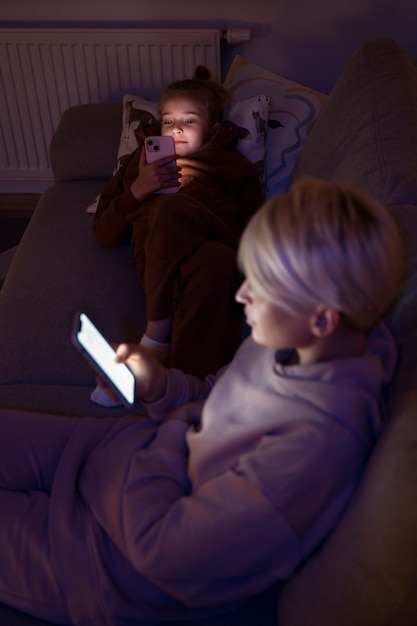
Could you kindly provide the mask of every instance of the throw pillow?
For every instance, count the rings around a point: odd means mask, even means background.
[[[231,107],[226,109],[224,113],[225,124],[229,124],[238,132],[239,138],[237,142],[237,148],[248,160],[256,166],[258,172],[263,182],[265,170],[265,147],[271,102],[270,97],[265,94],[258,94],[243,100],[233,101]]]
[[[121,133],[116,162],[113,169],[113,176],[121,165],[124,157],[132,153],[138,146],[135,134],[135,131],[141,123],[146,125],[153,122],[157,122],[158,118],[158,102],[146,100],[136,95],[126,93],[123,97],[123,110],[121,124]],[[99,194],[86,209],[87,213],[95,213],[101,194]]]
[[[158,102],[145,100],[139,96],[131,94],[125,94],[123,97],[123,104],[122,125],[119,148],[117,155],[117,159],[113,173],[114,174],[120,166],[124,156],[131,154],[136,149],[138,145],[135,134],[135,130],[141,125],[145,125],[158,122]]]
[[[296,160],[321,109],[327,98],[326,95],[273,73],[248,61],[241,56],[236,55],[223,84],[231,93],[233,100],[250,98],[259,93],[268,93],[271,100],[271,105],[266,142],[265,180],[264,184],[266,197],[270,197],[287,189],[290,176]]]

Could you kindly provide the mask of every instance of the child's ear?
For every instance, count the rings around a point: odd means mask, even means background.
[[[322,337],[327,336],[334,332],[338,326],[340,321],[340,312],[333,308],[321,305],[316,308],[310,318],[310,329],[313,335],[317,337]]]

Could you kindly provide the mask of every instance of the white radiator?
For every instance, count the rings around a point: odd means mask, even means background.
[[[50,140],[64,110],[73,105],[101,102],[120,101],[125,92],[135,93],[147,99],[158,100],[163,89],[169,82],[191,76],[197,64],[204,64],[220,78],[220,30],[214,29],[0,29],[0,191],[39,191],[52,181],[48,155]]]

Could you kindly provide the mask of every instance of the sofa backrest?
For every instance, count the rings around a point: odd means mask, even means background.
[[[389,411],[388,422],[370,460],[358,490],[336,529],[317,551],[300,569],[284,589],[279,602],[279,626],[414,626],[417,621],[417,349],[417,69],[403,48],[391,40],[377,39],[367,43],[350,60],[336,84],[306,143],[294,170],[294,179],[308,175],[355,185],[374,195],[391,208],[404,232],[408,257],[408,273],[402,297],[386,320],[399,342],[400,360],[397,374],[387,394]]]
[[[78,105],[70,108],[65,111],[51,141],[50,150],[51,167],[55,182],[60,182],[78,180],[101,180],[106,181],[110,179],[116,162],[121,130],[122,108],[121,103],[100,103],[98,104]]]

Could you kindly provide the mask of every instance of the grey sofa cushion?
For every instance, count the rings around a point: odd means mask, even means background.
[[[92,216],[84,211],[87,204],[102,188],[102,182],[64,182],[53,186],[44,193],[22,240],[0,294],[0,346],[0,405],[31,408],[61,413],[75,408],[74,414],[93,414],[95,407],[88,400],[88,393],[94,386],[94,377],[85,362],[72,345],[70,337],[74,312],[80,308],[87,311],[111,341],[138,341],[145,327],[145,297],[138,279],[130,241],[115,248],[104,248],[97,240],[92,231]],[[75,387],[85,388],[85,403],[77,405]]]
[[[78,180],[109,180],[116,162],[122,124],[122,105],[118,103],[101,103],[75,106],[65,111],[51,141],[50,151],[51,166],[55,182]]]

